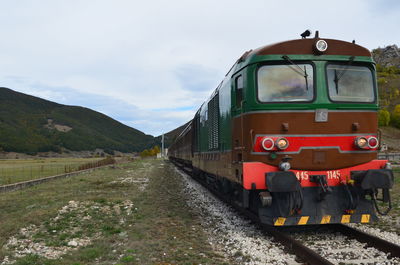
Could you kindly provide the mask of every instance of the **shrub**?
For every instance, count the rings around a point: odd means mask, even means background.
[[[397,105],[396,105],[391,115],[391,124],[395,127],[400,128],[400,104],[399,104]]]
[[[142,157],[156,156],[159,152],[160,154],[160,147],[157,145],[155,146],[151,149],[150,150],[146,149],[141,152],[140,155]]]
[[[140,153],[141,158],[142,157],[145,157],[150,156],[150,151],[146,149],[144,150]]]
[[[390,114],[388,110],[386,109],[382,109],[378,111],[378,125],[381,126],[388,126],[390,122]]]

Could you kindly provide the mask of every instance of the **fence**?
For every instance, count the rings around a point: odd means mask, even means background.
[[[115,163],[115,159],[109,157],[102,160],[84,163],[83,162],[70,164],[56,163],[45,163],[41,165],[30,165],[24,166],[18,165],[7,167],[0,167],[0,185],[10,184],[23,181],[37,179],[45,177],[74,172],[76,171],[93,168],[106,165]]]
[[[399,163],[400,163],[400,153],[379,153],[378,155],[378,159],[389,160],[390,162]]]

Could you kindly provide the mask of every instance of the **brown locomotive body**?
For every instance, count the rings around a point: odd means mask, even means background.
[[[209,186],[221,192],[237,203],[256,212],[264,223],[277,226],[290,225],[360,222],[365,223],[377,220],[375,209],[378,191],[382,192],[382,200],[390,205],[389,189],[393,186],[393,176],[389,162],[376,159],[379,146],[379,137],[377,125],[377,94],[374,63],[368,50],[352,42],[317,38],[294,40],[263,47],[246,53],[238,60],[207,102],[203,104],[193,119],[169,149],[169,158],[178,164],[191,168],[194,176],[205,180]]]

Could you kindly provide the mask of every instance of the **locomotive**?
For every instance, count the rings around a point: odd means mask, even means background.
[[[169,159],[180,166],[190,169],[193,176],[202,180],[210,187],[228,198],[234,203],[257,214],[262,223],[275,226],[287,226],[334,223],[369,223],[378,220],[377,214],[386,214],[391,208],[390,190],[394,184],[390,162],[376,159],[381,139],[377,123],[378,100],[375,67],[370,51],[354,42],[320,38],[317,30],[315,37],[285,41],[245,52],[235,63],[207,101],[199,108],[194,117],[169,148]]]

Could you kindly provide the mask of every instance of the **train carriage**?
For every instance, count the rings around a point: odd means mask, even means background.
[[[352,42],[319,38],[318,34],[313,38],[306,38],[282,42],[246,52],[240,57],[209,99],[200,108],[191,122],[170,148],[170,159],[193,168],[193,174],[206,180],[209,185],[230,197],[236,202],[258,214],[262,222],[275,226],[335,223],[367,223],[377,220],[376,210],[384,215],[391,208],[389,191],[393,184],[393,175],[389,163],[385,160],[377,160],[380,138],[377,122],[378,101],[375,70],[375,65],[368,50]],[[380,199],[386,204],[386,209],[380,209],[377,204],[378,190]]]

